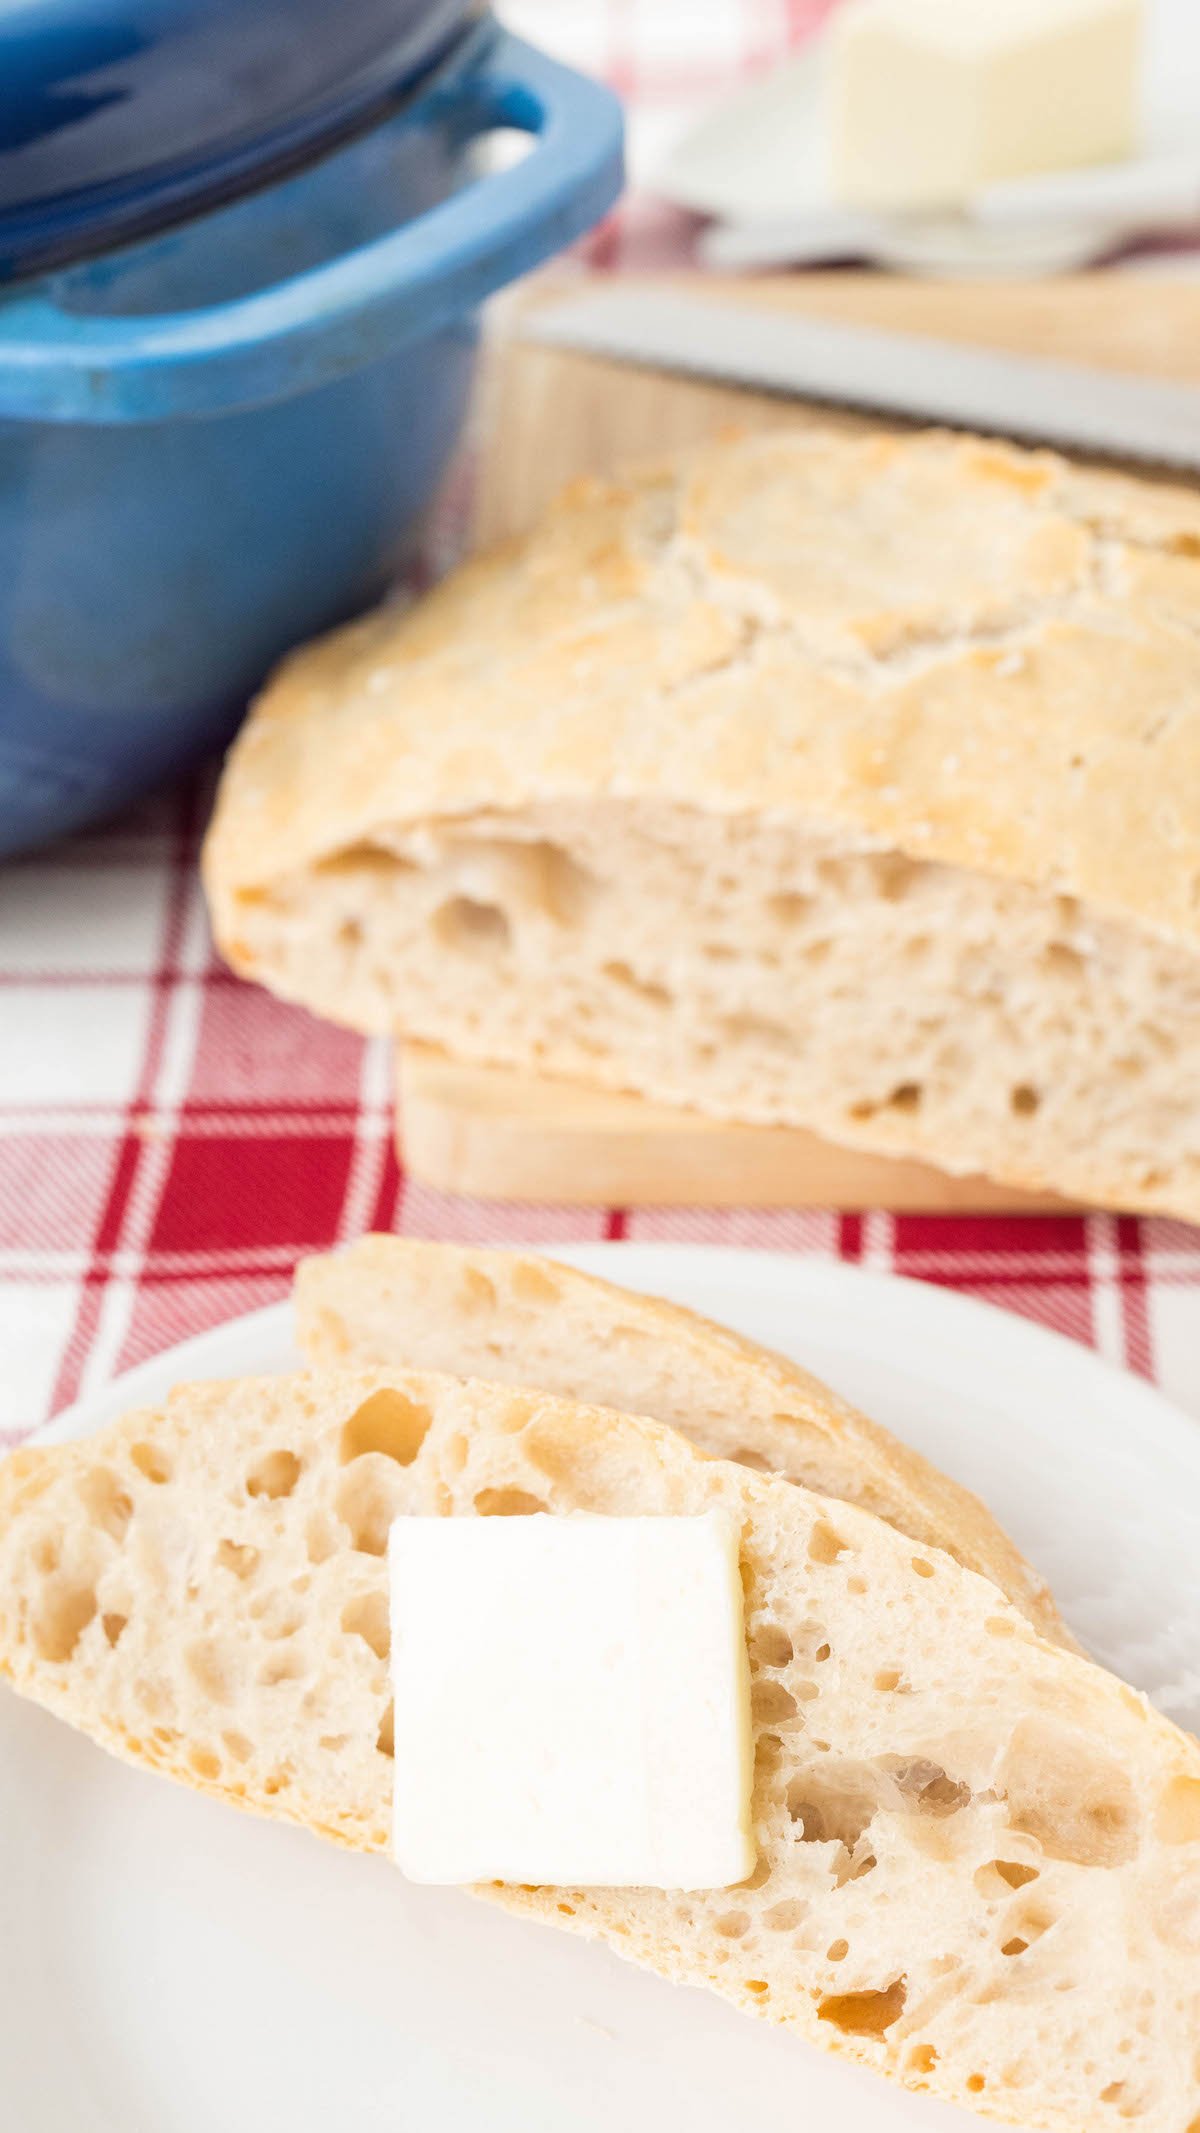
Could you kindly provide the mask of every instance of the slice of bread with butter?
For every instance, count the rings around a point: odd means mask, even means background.
[[[703,1452],[768,1471],[868,1509],[917,1541],[942,1548],[1001,1588],[1045,1636],[1072,1643],[1045,1582],[1017,1550],[981,1501],[795,1364],[686,1308],[629,1290],[538,1255],[372,1235],[345,1250],[300,1261],[295,1280],[296,1333],[302,1353],[314,1367],[404,1367],[534,1386],[548,1393],[650,1417],[677,1429]]]
[[[709,1985],[739,2006],[906,2084],[1030,2128],[1088,2133],[1111,2123],[1150,2133],[1190,2133],[1200,2113],[1200,1748],[1115,1678],[1040,1636],[991,1583],[858,1508],[700,1453],[664,1426],[518,1389],[379,1369],[192,1386],[88,1440],[17,1451],[0,1468],[0,1669],[16,1687],[119,1754],[225,1798],[372,1852],[389,1851],[395,1722],[390,1699],[387,1539],[397,1518],[528,1514],[731,1518],[738,1526],[755,1761],[751,1818],[758,1865],[739,1887],[708,1891],[492,1885],[481,1891],[517,1912],[599,1939],[674,1981]]]
[[[457,1058],[552,1073],[737,1120],[805,1126],[826,1138],[1072,1198],[1200,1217],[1200,496],[966,438],[778,432],[717,442],[623,481],[577,485],[530,537],[471,561],[406,616],[389,609],[292,657],[265,693],[232,749],[207,847],[207,882],[219,944],[236,969],[336,1020],[433,1044]]]

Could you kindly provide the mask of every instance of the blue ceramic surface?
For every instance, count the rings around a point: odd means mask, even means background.
[[[620,183],[620,113],[610,95],[485,23],[417,104],[303,174],[153,241],[78,267],[0,300],[0,853],[11,853],[103,813],[228,739],[250,693],[283,649],[376,599],[402,558],[458,434],[471,376],[477,307],[486,294],[575,237],[609,205]],[[499,174],[471,179],[471,142],[491,125],[518,126],[537,137],[525,160]]]
[[[445,52],[477,8],[477,0],[0,0],[0,279],[23,275],[197,211],[323,146],[403,91]]]

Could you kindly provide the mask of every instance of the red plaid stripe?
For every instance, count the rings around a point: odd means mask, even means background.
[[[195,783],[157,797],[124,821],[0,874],[0,1443],[13,1441],[58,1406],[176,1340],[286,1294],[294,1257],[372,1227],[492,1243],[610,1238],[732,1244],[829,1255],[962,1289],[1077,1338],[1150,1377],[1200,1413],[1200,1234],[1173,1223],[1110,1217],[1017,1218],[794,1212],[540,1209],[461,1203],[404,1180],[392,1151],[387,1054],[237,983],[214,961],[194,865],[210,787]],[[516,28],[616,83],[631,106],[634,166],[698,107],[777,58],[822,20],[830,0],[572,0],[512,0],[505,13]],[[687,258],[692,223],[637,193],[591,244],[593,259],[643,266]],[[429,568],[443,568],[458,538],[469,463],[464,457],[431,536]]]

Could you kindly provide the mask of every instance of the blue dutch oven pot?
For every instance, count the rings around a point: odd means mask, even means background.
[[[601,215],[620,189],[621,119],[613,97],[483,19],[460,34],[401,107],[314,165],[153,237],[13,287],[0,302],[0,854],[10,854],[102,814],[225,742],[262,675],[286,647],[377,599],[402,561],[458,435],[471,380],[478,306],[488,294],[571,241]],[[473,174],[478,137],[500,127],[533,137],[523,161],[487,177]]]

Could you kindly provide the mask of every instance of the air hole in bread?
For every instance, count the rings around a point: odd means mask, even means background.
[[[783,1753],[783,1741],[780,1735],[768,1732],[758,1733],[755,1743],[755,1763],[765,1771],[772,1771],[777,1767]]]
[[[226,1570],[243,1582],[253,1576],[260,1562],[260,1552],[248,1544],[241,1544],[225,1539],[218,1543],[215,1560],[218,1567]]]
[[[978,2073],[973,2073],[967,2079],[965,2085],[968,2092],[976,2094],[982,2092],[986,2086],[985,2076]]]
[[[109,1646],[115,1648],[128,1624],[128,1616],[114,1611],[102,1615],[102,1628]]]
[[[847,1578],[846,1585],[847,1592],[857,1597],[865,1595],[869,1589],[867,1581],[856,1575]]]
[[[975,1886],[980,1893],[995,1899],[1003,1895],[1006,1889],[1018,1890],[1037,1879],[1039,1870],[1035,1867],[1012,1861],[993,1860],[977,1870],[974,1877]]]
[[[749,1979],[744,1982],[747,1990],[759,1997],[767,1996],[769,1992],[769,1986],[767,1980],[757,1979]]]
[[[1139,1824],[1138,1807],[1131,1782],[1120,1763],[1080,1742],[1067,1727],[1048,1719],[1030,1718],[1017,1723],[999,1768],[997,1786],[1007,1801],[1010,1826],[1037,1839],[1048,1856],[1080,1865],[1110,1868],[1125,1864],[1138,1850]]]
[[[878,1863],[875,1854],[860,1844],[851,1854],[846,1854],[843,1847],[843,1855],[835,1864],[835,1883],[840,1888],[848,1882],[863,1878],[875,1869]]]
[[[753,1046],[774,1047],[794,1045],[794,1035],[783,1023],[758,1015],[743,1013],[722,1018],[720,1026],[724,1038],[735,1043],[743,1043]]]
[[[902,1677],[899,1671],[895,1669],[881,1669],[874,1677],[874,1688],[878,1691],[885,1693],[890,1693],[898,1691],[901,1685]]]
[[[620,989],[655,1007],[668,1007],[672,1005],[672,996],[669,990],[659,982],[641,978],[628,963],[622,960],[608,961],[602,967],[602,975]]]
[[[172,1466],[166,1456],[157,1446],[144,1442],[138,1442],[131,1447],[129,1455],[132,1463],[145,1479],[156,1485],[164,1484],[171,1478]]]
[[[279,1499],[289,1496],[293,1491],[301,1473],[301,1463],[295,1452],[281,1447],[265,1454],[251,1467],[246,1476],[246,1491],[253,1498]]]
[[[243,1734],[237,1731],[226,1731],[221,1735],[223,1745],[227,1753],[235,1763],[244,1764],[250,1760],[254,1751],[252,1742]]]
[[[925,1758],[902,1759],[888,1756],[881,1759],[881,1766],[892,1778],[901,1792],[920,1812],[938,1816],[952,1815],[971,1803],[972,1794],[969,1786],[950,1777],[941,1766]]]
[[[848,1552],[848,1544],[843,1541],[831,1525],[826,1520],[819,1520],[814,1524],[809,1538],[808,1555],[811,1561],[825,1565],[831,1565],[837,1562],[840,1556]]]
[[[1074,979],[1079,977],[1085,966],[1085,959],[1081,953],[1066,942],[1053,940],[1046,945],[1040,959],[1042,967],[1047,972]]]
[[[410,1465],[419,1452],[432,1420],[430,1410],[391,1388],[383,1388],[364,1401],[343,1425],[339,1445],[339,1463],[346,1465],[361,1457],[376,1453],[402,1467]]]
[[[770,1462],[758,1452],[748,1448],[742,1448],[733,1453],[733,1462],[752,1470],[766,1472],[771,1471]]]
[[[532,1261],[518,1260],[512,1271],[510,1281],[511,1292],[516,1300],[524,1304],[539,1305],[552,1305],[560,1299],[560,1286],[547,1271]]]
[[[235,1698],[236,1668],[234,1656],[228,1647],[212,1639],[202,1639],[186,1647],[183,1654],[185,1668],[194,1684],[208,1700],[218,1705],[228,1705]]]
[[[906,1981],[902,1976],[883,1989],[836,1995],[827,1995],[818,2001],[818,2017],[846,2034],[861,2036],[881,2036],[899,2019],[904,2007],[906,1995]]]
[[[807,1795],[807,1785],[803,1779],[792,1780],[788,1788],[786,1798],[787,1811],[791,1820],[797,1825],[799,1838],[805,1842],[826,1842],[827,1838],[824,1818],[821,1810]]]
[[[78,1492],[90,1523],[116,1541],[122,1540],[132,1514],[132,1500],[110,1468],[100,1467],[89,1471],[79,1481]]]
[[[293,1646],[285,1646],[270,1655],[260,1667],[257,1678],[260,1685],[265,1688],[275,1687],[301,1678],[307,1670],[307,1662],[303,1651]]]
[[[573,1918],[576,1914],[576,1907],[566,1902],[559,1902],[556,1907],[559,1913]]]
[[[920,1083],[908,1081],[898,1084],[890,1093],[887,1099],[887,1108],[906,1114],[911,1114],[919,1111],[923,1098],[923,1089]]]
[[[912,1571],[918,1576],[927,1579],[935,1576],[935,1567],[925,1559],[918,1557],[912,1557],[911,1562]]]
[[[769,1908],[764,1915],[763,1922],[770,1931],[790,1932],[796,1930],[807,1918],[809,1907],[807,1903],[798,1899],[786,1899]]]
[[[59,1567],[61,1559],[61,1552],[57,1536],[49,1535],[40,1538],[32,1551],[33,1567],[38,1574],[44,1576],[53,1574]]]
[[[313,1314],[309,1338],[314,1350],[319,1349],[323,1356],[345,1357],[349,1349],[350,1342],[344,1322],[336,1311],[327,1306]]]
[[[287,1590],[274,1586],[251,1597],[247,1611],[251,1620],[259,1624],[265,1637],[274,1640],[291,1635],[298,1629],[304,1618],[304,1609],[296,1604],[296,1598]]]
[[[477,1268],[468,1265],[462,1269],[458,1299],[461,1308],[469,1312],[494,1308],[496,1301],[496,1291],[493,1282]]]
[[[798,1709],[796,1698],[781,1683],[770,1680],[762,1680],[754,1683],[751,1695],[752,1716],[756,1723],[767,1725],[779,1724],[795,1717]]]
[[[511,926],[506,913],[496,904],[477,900],[469,896],[459,895],[448,900],[433,914],[432,929],[437,943],[448,951],[482,956],[494,955],[507,949],[511,943]]]
[[[386,1659],[390,1651],[390,1631],[388,1597],[383,1590],[363,1595],[347,1603],[342,1613],[341,1626],[346,1634],[359,1637],[381,1661]]]
[[[1017,1084],[1010,1092],[1010,1107],[1014,1115],[1021,1117],[1031,1117],[1039,1110],[1041,1100],[1039,1092],[1030,1084]]]
[[[216,1781],[221,1775],[222,1765],[219,1757],[211,1751],[197,1746],[189,1750],[187,1759],[189,1768],[194,1775],[204,1781],[211,1782]]]
[[[990,1617],[985,1620],[984,1626],[986,1633],[998,1638],[1012,1638],[1016,1633],[1016,1623],[1009,1617]]]
[[[1200,1841],[1200,1780],[1182,1776],[1171,1781],[1160,1797],[1154,1821],[1155,1834],[1162,1842],[1171,1845]]]
[[[337,1535],[332,1523],[323,1513],[317,1513],[308,1520],[305,1536],[306,1553],[311,1564],[318,1565],[330,1559],[337,1551],[339,1545]]]
[[[1000,1953],[1006,1957],[1013,1957],[1027,1951],[1029,1943],[1020,1937],[1013,1937],[1002,1944]]]
[[[781,1668],[789,1664],[793,1657],[793,1642],[787,1632],[775,1623],[767,1622],[758,1626],[753,1632],[750,1642],[751,1653],[760,1664],[772,1668]]]
[[[290,1774],[286,1772],[277,1772],[268,1777],[264,1782],[263,1787],[264,1794],[269,1797],[274,1797],[289,1788],[291,1781]]]
[[[1049,1906],[1026,1902],[1015,1913],[1008,1922],[1028,1946],[1039,1939],[1056,1923],[1057,1915]]]
[[[798,1823],[804,1841],[839,1841],[850,1855],[871,1823],[881,1803],[879,1778],[871,1766],[834,1761],[801,1773],[791,1781],[786,1794],[786,1809],[793,1822]]]
[[[338,1516],[349,1531],[353,1548],[358,1552],[377,1557],[386,1555],[390,1527],[400,1508],[399,1500],[400,1480],[393,1463],[375,1455],[367,1455],[354,1462],[344,1473],[336,1492],[335,1506]]]
[[[827,1642],[820,1645],[815,1652],[813,1656],[816,1663],[823,1663],[829,1659],[831,1655],[831,1647]]]
[[[716,1931],[725,1938],[740,1939],[749,1929],[751,1923],[750,1914],[745,1911],[738,1910],[719,1915],[714,1921]]]
[[[95,1589],[89,1584],[63,1579],[51,1585],[44,1594],[34,1630],[34,1645],[40,1657],[51,1664],[63,1664],[71,1659],[81,1637],[98,1612]]]
[[[849,1951],[849,1942],[843,1938],[837,1938],[828,1948],[826,1952],[827,1960],[836,1963],[844,1960]]]
[[[380,1721],[376,1742],[377,1752],[389,1759],[394,1758],[394,1705],[390,1702],[385,1709]]]
[[[766,907],[770,916],[784,926],[792,926],[804,920],[813,908],[814,897],[797,892],[779,892],[768,897]]]
[[[906,2063],[908,2070],[914,2073],[923,2074],[932,2072],[938,2061],[937,2049],[928,2043],[921,2043],[912,2047],[908,2055]]]
[[[527,1492],[514,1487],[502,1488],[489,1487],[477,1492],[473,1500],[475,1512],[481,1516],[524,1516],[547,1512],[548,1506],[543,1500]]]

